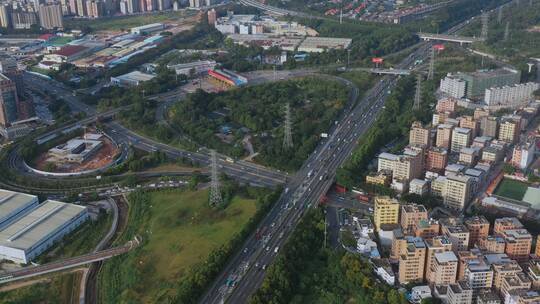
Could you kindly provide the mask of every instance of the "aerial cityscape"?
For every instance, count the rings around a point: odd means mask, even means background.
[[[540,304],[540,0],[2,0],[0,4],[0,304],[192,303],[211,304],[348,304]]]

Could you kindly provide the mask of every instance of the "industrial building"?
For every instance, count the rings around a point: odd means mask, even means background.
[[[100,140],[101,136],[100,134],[88,134],[84,138],[80,138],[72,139],[68,141],[64,144],[54,147],[49,150],[49,155],[56,161],[72,162],[81,163],[85,161],[90,158],[93,154],[99,150],[104,143]]]
[[[36,207],[39,203],[37,196],[14,192],[6,190],[0,190],[0,230],[9,224],[15,219],[22,214],[23,214]]]
[[[151,74],[141,73],[143,72],[138,71],[134,71],[129,73],[122,75],[114,77],[111,77],[111,84],[114,85],[126,87],[138,86],[139,85],[143,82],[148,81],[154,78],[155,76]]]
[[[339,49],[348,49],[352,43],[352,39],[346,38],[317,37],[306,37],[303,41],[298,48],[298,52],[324,52],[328,50]]]
[[[4,259],[19,263],[28,263],[52,246],[57,241],[67,234],[74,230],[89,218],[88,212],[86,207],[54,201],[48,200],[41,204],[37,205],[23,213],[19,213],[11,222],[10,224],[0,230],[0,259]]]
[[[187,75],[189,76],[192,72],[195,75],[204,74],[208,72],[208,70],[214,69],[217,65],[216,61],[212,60],[200,60],[202,61],[197,61],[186,63],[177,64],[171,65],[167,65],[167,68],[174,70],[177,75]]]
[[[213,80],[214,79],[220,82],[230,86],[242,86],[247,84],[248,82],[247,78],[236,73],[232,71],[224,69],[212,69],[208,71],[209,76],[211,76]]]
[[[132,34],[141,35],[145,35],[163,30],[165,28],[163,24],[161,23],[152,23],[154,24],[149,24],[141,26],[131,28],[130,31]]]

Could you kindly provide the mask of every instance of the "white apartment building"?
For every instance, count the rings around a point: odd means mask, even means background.
[[[440,91],[452,97],[457,98],[463,98],[466,94],[466,90],[467,84],[464,80],[457,77],[455,77],[451,75],[447,75],[445,78],[441,79],[440,86],[440,88],[439,86]]]
[[[447,207],[458,210],[462,210],[469,201],[473,193],[471,193],[473,180],[472,177],[466,175],[460,174],[449,173],[446,177],[445,191],[443,195],[444,203]]]
[[[490,88],[485,90],[485,95],[484,102],[489,106],[509,106],[507,107],[517,106],[523,103],[528,101],[532,98],[534,91],[540,88],[540,84],[533,82],[527,82],[529,83],[518,84],[511,86],[507,86]]]
[[[455,153],[459,153],[463,147],[464,148],[469,147],[471,141],[472,135],[471,129],[467,128],[464,128],[458,127],[453,129],[451,143],[451,151]]]

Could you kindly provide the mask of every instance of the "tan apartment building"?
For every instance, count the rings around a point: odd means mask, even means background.
[[[432,147],[426,151],[426,170],[434,172],[442,173],[446,167],[448,163],[448,151],[444,148],[436,147]]]
[[[473,247],[474,245],[478,244],[479,240],[483,238],[487,238],[489,234],[490,224],[488,220],[483,216],[476,216],[470,217],[465,219],[464,223],[469,231],[469,247]]]
[[[473,290],[467,282],[463,281],[459,281],[455,284],[450,284],[447,290],[447,304],[471,304],[473,299]]]
[[[429,283],[436,286],[454,284],[456,281],[458,262],[456,255],[451,251],[436,253],[434,256],[433,271],[431,274],[432,281]]]
[[[530,233],[525,229],[515,229],[503,231],[502,236],[506,244],[505,248],[505,252],[510,258],[515,260],[519,262],[524,262],[528,261],[531,250],[532,242],[532,237]]]
[[[423,205],[413,204],[409,204],[405,205],[401,205],[401,209],[400,224],[405,234],[409,233],[412,234],[417,223],[421,220],[428,220],[428,213],[426,209]]]
[[[450,150],[451,143],[452,137],[452,132],[454,128],[454,126],[450,124],[441,124],[437,126],[436,146],[442,148],[446,148],[444,149]]]
[[[520,121],[516,119],[508,117],[503,117],[501,120],[500,127],[499,125],[498,139],[509,143],[515,143],[517,142],[519,138],[520,128]]]
[[[441,228],[441,234],[446,235],[452,244],[452,250],[456,253],[468,250],[470,234],[467,228],[460,219],[454,218],[444,218],[440,220]]]
[[[399,274],[398,279],[401,284],[405,284],[413,282],[422,282],[424,279],[424,272],[426,253],[426,246],[424,242],[421,238],[411,237],[405,237],[407,241],[406,249],[399,257],[398,265],[399,269]]]
[[[414,232],[414,236],[423,238],[426,241],[430,240],[439,235],[440,230],[440,226],[438,221],[434,219],[424,220],[426,219],[418,221],[415,225]]]
[[[425,241],[427,249],[426,252],[426,256],[425,277],[428,282],[432,285],[434,284],[435,280],[434,274],[435,270],[435,257],[436,253],[451,252],[452,248],[452,245],[449,239],[445,236],[437,236],[430,240]],[[456,273],[457,271],[457,263],[458,261],[456,256]]]
[[[514,217],[502,217],[504,218],[499,218],[495,219],[493,231],[493,234],[498,235],[502,235],[503,232],[507,230],[520,229],[524,228],[523,224],[516,218]]]
[[[428,128],[423,127],[421,122],[417,121],[415,121],[412,125],[410,130],[409,137],[409,144],[415,146],[413,145],[428,147],[432,144],[431,143],[430,136],[431,130]]]
[[[377,232],[380,230],[381,225],[386,224],[398,224],[399,216],[399,210],[400,206],[398,200],[394,199],[387,196],[376,196],[374,202],[374,224]]]
[[[505,249],[506,243],[502,237],[498,236],[486,236],[488,237],[480,238],[477,244],[478,248],[479,248],[484,251],[490,253],[504,253]]]

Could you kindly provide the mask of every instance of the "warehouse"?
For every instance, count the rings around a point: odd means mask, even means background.
[[[39,202],[36,196],[19,193],[6,190],[0,190],[0,229],[2,229],[21,215],[34,208],[38,205]]]
[[[0,259],[10,260],[17,263],[28,263],[52,246],[58,240],[75,229],[88,219],[89,215],[86,207],[54,201],[48,200],[33,209],[20,216],[14,221],[0,231]]]

